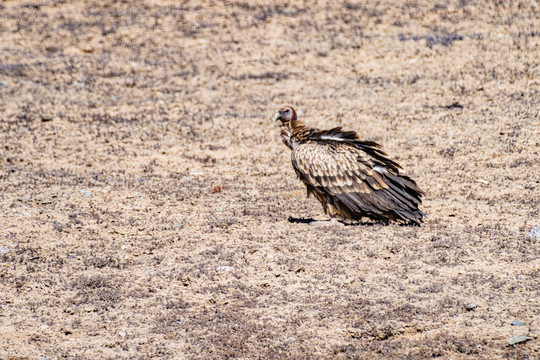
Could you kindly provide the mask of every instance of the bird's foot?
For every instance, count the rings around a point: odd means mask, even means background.
[[[341,226],[345,226],[335,218],[331,218],[330,220],[320,221],[313,221],[309,223],[309,225],[317,227],[326,227]]]

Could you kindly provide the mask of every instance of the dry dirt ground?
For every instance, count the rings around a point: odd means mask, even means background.
[[[356,3],[284,1],[263,2],[71,1],[1,1],[0,14],[0,359],[128,359],[159,358],[182,359],[343,359],[347,358],[412,359],[540,359],[540,235],[531,230],[540,225],[540,4],[536,1],[385,1]],[[306,123],[322,128],[340,125],[358,131],[362,138],[378,141],[427,192],[422,208],[429,218],[422,227],[374,224],[314,229],[306,219],[326,219],[314,198],[306,199],[303,186],[295,176],[272,115],[285,103],[295,106]],[[509,339],[520,334],[531,340],[509,347]]]

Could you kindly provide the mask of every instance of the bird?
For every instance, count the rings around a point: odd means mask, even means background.
[[[306,186],[308,198],[312,194],[322,205],[325,214],[330,216],[330,220],[309,222],[314,225],[337,224],[347,221],[360,221],[365,218],[381,223],[397,222],[413,225],[420,225],[426,215],[419,209],[424,193],[413,179],[400,173],[401,166],[395,161],[390,159],[377,142],[360,140],[355,131],[346,131],[339,127],[323,130],[309,127],[299,120],[293,106],[283,106],[275,115],[274,120],[281,122],[281,136],[285,145],[291,149],[291,159],[293,168],[298,177]]]

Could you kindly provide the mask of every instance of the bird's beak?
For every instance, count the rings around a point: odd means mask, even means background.
[[[280,120],[281,118],[281,113],[279,112],[277,112],[274,117],[274,121]]]

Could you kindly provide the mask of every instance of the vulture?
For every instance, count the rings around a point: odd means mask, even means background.
[[[413,179],[399,173],[400,165],[387,157],[386,153],[381,150],[381,146],[377,142],[360,140],[355,131],[344,131],[340,126],[325,131],[309,127],[299,120],[293,107],[285,106],[276,113],[274,121],[281,121],[281,136],[285,144],[292,150],[291,157],[293,167],[297,175],[306,186],[308,198],[311,194],[322,204],[324,211],[332,220],[324,222],[313,222],[332,224],[341,221],[359,220],[366,218],[387,224],[392,221],[418,225],[423,221],[424,214],[419,208],[423,194]]]

